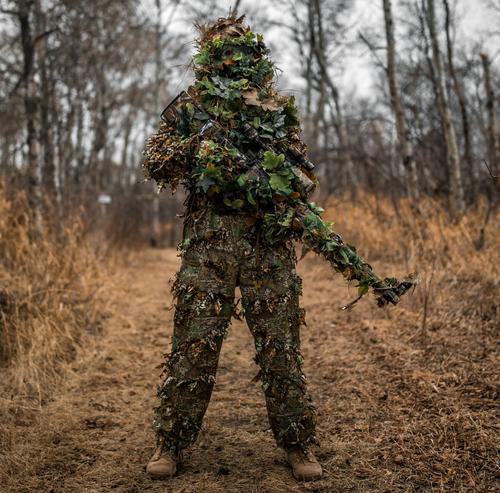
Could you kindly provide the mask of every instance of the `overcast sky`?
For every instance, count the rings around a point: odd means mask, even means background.
[[[482,40],[495,65],[500,59],[500,38],[491,36],[487,33],[495,28],[500,22],[500,16],[493,15],[486,6],[487,0],[451,0],[451,5],[457,4],[457,11],[461,20],[457,35],[471,43]],[[337,83],[344,92],[353,91],[368,97],[373,93],[374,75],[373,57],[364,46],[359,45],[346,51],[346,55],[342,60],[342,68],[333,71]],[[263,34],[265,39],[273,46],[272,58],[284,72],[281,89],[287,92],[298,94],[302,89],[301,80],[297,75],[300,68],[294,55],[296,47],[276,28]],[[360,31],[366,33],[374,31],[384,35],[382,0],[353,0],[355,6],[347,20],[350,28],[349,41],[354,41]],[[242,0],[239,11],[244,14],[246,5],[272,20],[286,20],[286,12],[276,8],[274,2],[267,0]],[[177,10],[171,27],[176,30],[190,29],[194,39],[196,32],[192,26],[187,26],[181,2]],[[221,11],[227,11],[234,1],[220,0]],[[397,25],[397,17],[401,14],[398,0],[393,0],[393,7]],[[176,90],[189,83],[189,74],[186,74]],[[401,30],[396,30],[397,43],[404,43]],[[143,0],[143,6],[147,5],[151,0]],[[384,52],[379,55],[384,59]],[[259,31],[258,25],[255,30]]]

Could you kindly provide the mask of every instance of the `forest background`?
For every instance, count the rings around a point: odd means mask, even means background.
[[[392,363],[386,362],[383,383],[420,415],[410,433],[402,420],[389,434],[374,438],[372,420],[357,450],[328,441],[323,461],[331,450],[348,460],[332,463],[355,475],[328,475],[323,489],[402,491],[492,491],[498,426],[494,419],[498,395],[499,203],[500,146],[499,105],[500,2],[496,0],[354,0],[283,0],[267,1],[181,0],[0,0],[0,363],[1,381],[0,478],[15,491],[71,485],[73,491],[89,491],[89,483],[71,483],[83,461],[92,470],[82,457],[99,455],[94,449],[81,452],[81,442],[68,427],[68,448],[55,445],[54,431],[78,415],[65,394],[83,360],[92,362],[93,347],[106,342],[127,310],[124,300],[148,278],[154,285],[156,262],[166,262],[165,281],[176,269],[173,249],[180,238],[183,192],[157,194],[154,183],[144,181],[141,161],[146,138],[156,129],[162,108],[191,81],[190,58],[195,48],[194,21],[206,22],[227,14],[231,6],[246,14],[253,31],[262,33],[279,68],[278,88],[296,97],[309,159],[315,163],[321,186],[314,200],[324,206],[336,229],[386,276],[420,272],[420,285],[392,312],[377,312],[360,303],[357,315],[329,314],[310,297],[321,284],[329,306],[343,305],[350,295],[325,281],[314,257],[305,258],[305,300],[316,322],[317,340],[336,338],[316,352],[310,373],[314,381],[331,362],[331,347],[338,347],[338,361],[366,372],[356,384],[339,366],[336,380],[317,387],[320,396],[349,394],[353,385],[364,395],[378,395],[392,413],[400,413],[383,389],[366,389],[367,381],[378,382],[381,350]],[[143,363],[135,361],[137,378],[154,369],[165,349],[143,335],[125,350],[149,344]],[[57,401],[62,404],[41,441],[37,427]],[[258,491],[295,491],[275,476],[276,484],[250,483]],[[82,414],[82,427],[104,431],[107,424]],[[218,473],[209,482],[213,491],[231,491]],[[57,448],[72,458],[68,467],[55,460]],[[145,488],[142,476],[134,469],[127,481]],[[367,456],[367,443],[379,443],[382,455]],[[353,412],[364,423],[372,401]],[[323,402],[324,414],[335,415],[337,402]],[[379,366],[364,368],[361,359],[370,353]],[[350,427],[331,421],[331,436]],[[37,447],[25,447],[19,437],[37,441]],[[384,465],[379,474],[371,471],[372,460]],[[144,389],[145,402],[152,402],[151,386]],[[396,373],[406,382],[403,386],[390,379]],[[143,419],[147,407],[128,419]],[[144,443],[140,458],[144,463],[149,452]],[[141,324],[139,312],[126,315]],[[418,464],[408,457],[418,448]],[[154,309],[144,299],[143,313]],[[167,319],[155,321],[159,332]],[[102,488],[104,475],[95,484]]]

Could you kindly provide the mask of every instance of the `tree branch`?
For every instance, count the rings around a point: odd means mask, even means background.
[[[381,47],[373,46],[373,44],[365,37],[361,31],[360,32],[359,30],[358,35],[361,40],[367,47],[370,51],[374,57],[377,63],[375,63],[387,73],[388,71],[387,67],[379,57],[377,53],[378,50],[383,50],[387,49],[385,47]]]

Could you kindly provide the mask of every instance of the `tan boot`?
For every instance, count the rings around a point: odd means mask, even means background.
[[[156,449],[153,455],[146,466],[146,470],[152,479],[160,479],[172,477],[177,473],[177,466],[180,460],[179,456],[174,456],[166,450],[164,448],[162,443]]]
[[[287,451],[287,461],[292,468],[293,476],[300,481],[312,481],[321,478],[322,474],[322,468],[321,466],[311,451],[305,453],[298,449],[292,449]]]

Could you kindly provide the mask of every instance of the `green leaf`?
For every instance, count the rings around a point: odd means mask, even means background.
[[[244,201],[241,199],[236,199],[232,201],[230,199],[226,198],[224,200],[224,204],[229,207],[236,209],[240,209],[244,204]]]
[[[285,122],[285,116],[284,114],[276,113],[276,115],[273,120],[273,123],[274,127],[280,127],[284,126]]]
[[[270,125],[266,123],[263,123],[260,125],[263,130],[271,134],[275,133],[274,132],[274,128]]]
[[[308,203],[310,210],[319,215],[321,215],[324,211],[325,210],[313,202],[310,202]]]
[[[208,114],[205,113],[200,111],[196,111],[194,116],[197,120],[204,121],[208,120],[210,118]]]
[[[283,165],[285,158],[284,154],[277,155],[271,151],[265,151],[264,156],[262,163],[262,167],[266,170],[271,171],[275,170]]]
[[[368,292],[369,288],[370,287],[366,284],[360,284],[358,287],[358,296],[362,296]]]
[[[229,155],[233,158],[237,158],[239,154],[239,152],[237,148],[231,147],[228,151]]]
[[[203,50],[204,51],[201,51],[193,57],[193,60],[195,64],[200,65],[208,65],[210,62],[210,58],[209,53]]]
[[[253,195],[249,190],[247,193],[247,200],[250,204],[255,206],[256,205],[256,201]]]
[[[292,191],[290,187],[290,179],[286,176],[281,175],[276,173],[272,173],[269,180],[269,184],[272,190],[280,194],[285,195],[289,195]]]
[[[349,265],[350,263],[349,257],[348,256],[344,249],[341,249],[340,252],[342,258],[345,264]]]
[[[244,175],[242,174],[238,176],[237,180],[237,184],[238,184],[240,188],[244,188],[247,182],[247,177]]]
[[[325,247],[326,250],[330,252],[334,250],[335,248],[335,246],[333,242],[331,241],[327,241]]]
[[[224,46],[224,39],[220,38],[214,38],[212,42],[213,46],[217,48],[222,48],[220,47]]]
[[[206,193],[209,189],[214,183],[213,179],[209,177],[205,176],[202,179],[197,182],[197,186],[200,188]]]
[[[282,218],[278,221],[278,224],[285,227],[289,227],[290,226],[295,215],[295,211],[293,208],[289,208]]]

